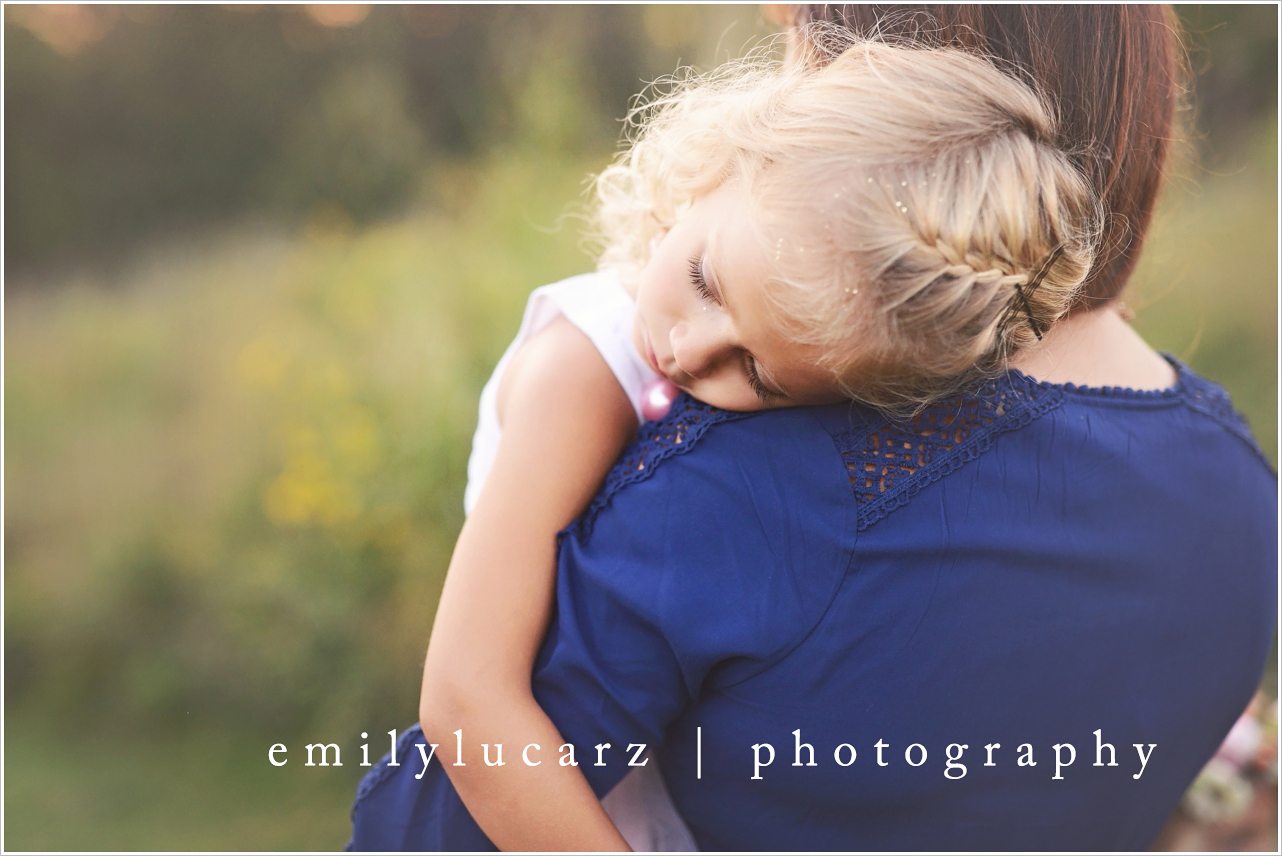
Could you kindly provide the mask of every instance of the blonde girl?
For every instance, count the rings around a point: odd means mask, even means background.
[[[560,734],[530,694],[531,669],[551,615],[557,534],[581,513],[642,422],[646,392],[664,381],[714,407],[743,411],[854,400],[902,415],[1003,370],[1009,357],[1039,338],[1064,314],[1092,263],[1100,215],[1087,183],[1056,144],[1055,112],[1037,93],[983,59],[950,48],[924,49],[860,41],[843,43],[832,63],[783,66],[759,59],[731,64],[709,75],[673,82],[634,112],[630,145],[596,181],[596,219],[604,244],[598,272],[536,290],[519,333],[485,390],[469,476],[469,513],[451,562],[425,662],[420,716],[424,741],[439,746],[427,776],[447,775],[480,828],[501,849],[693,849],[693,840],[665,800],[655,761],[626,777],[601,805],[577,767],[557,764]],[[379,800],[379,784],[393,774],[383,762],[365,780],[355,809],[353,847],[392,846],[362,825],[362,801]],[[509,756],[504,767],[481,764],[479,744],[504,744]],[[541,746],[540,764],[521,763],[521,747]],[[579,763],[592,763],[592,748],[580,746]]]

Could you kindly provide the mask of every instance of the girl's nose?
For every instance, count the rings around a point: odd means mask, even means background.
[[[680,322],[671,329],[670,340],[673,356],[678,368],[685,374],[698,378],[710,373],[716,366],[733,348],[733,331],[728,317],[722,312],[710,312],[696,319]]]

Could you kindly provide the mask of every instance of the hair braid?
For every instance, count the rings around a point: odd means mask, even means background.
[[[770,253],[774,276],[765,286],[781,331],[800,343],[819,347],[821,363],[847,395],[892,413],[912,412],[974,380],[1001,371],[1009,355],[1032,343],[1070,307],[1093,261],[1102,217],[1090,186],[1067,153],[1056,147],[1056,113],[1033,89],[976,55],[953,49],[896,46],[844,37],[842,52],[825,65],[781,68],[757,55],[706,76],[678,80],[634,111],[636,138],[597,182],[598,220],[607,243],[601,261],[635,272],[645,264],[651,236],[671,225],[683,206],[732,177],[744,185],[755,227]]]

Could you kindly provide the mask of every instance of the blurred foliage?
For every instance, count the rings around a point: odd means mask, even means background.
[[[41,790],[50,777],[17,772],[22,758],[91,754],[94,740],[137,747],[121,781],[141,780],[140,758],[151,758],[153,775],[169,776],[169,749],[216,736],[235,758],[216,770],[250,770],[264,794],[313,788],[311,812],[289,828],[295,846],[330,848],[342,843],[358,770],[270,769],[265,754],[270,744],[337,740],[353,753],[361,730],[380,736],[415,719],[418,669],[443,575],[462,517],[461,497],[478,390],[519,319],[525,287],[583,270],[574,230],[553,225],[591,164],[511,153],[481,164],[440,168],[433,178],[447,206],[360,230],[332,211],[287,234],[248,229],[150,252],[109,280],[74,278],[11,296],[6,305],[6,686],[7,740],[19,743],[58,731],[60,745],[6,754],[10,847],[259,849],[260,840],[236,836],[277,812],[271,799],[242,805],[239,774],[194,781],[174,793],[147,783],[166,810],[95,825],[121,797],[96,791],[111,779],[101,772],[60,783],[77,799],[49,806]],[[200,828],[178,835],[161,813],[189,812]],[[238,819],[234,824],[203,808],[212,800]],[[47,823],[74,805],[78,821]],[[267,839],[288,848],[287,834]]]
[[[16,849],[331,849],[345,841],[362,731],[375,758],[385,750],[386,731],[414,720],[420,661],[448,556],[462,519],[461,496],[479,389],[514,331],[529,288],[588,268],[568,206],[612,153],[619,117],[644,78],[735,54],[763,26],[757,7],[10,7],[6,7],[5,593],[6,845]],[[1182,10],[1201,30],[1200,134],[1174,173],[1130,297],[1145,337],[1230,389],[1272,461],[1277,455],[1275,7]],[[339,741],[347,764],[332,771],[266,764],[269,745]]]
[[[1276,110],[1278,94],[1277,37],[1277,8],[1264,5],[1203,5],[1176,5],[1184,32],[1187,63],[1196,83],[1190,101],[1198,120],[1189,129],[1197,139],[1200,160],[1213,166],[1218,165],[1223,153],[1240,149],[1253,131],[1256,117],[1269,115]]]
[[[399,210],[419,189],[422,168],[441,157],[475,155],[520,136],[527,142],[584,153],[608,151],[616,135],[616,122],[642,80],[672,71],[678,61],[706,59],[724,33],[739,43],[766,29],[753,7],[578,6],[573,9],[535,6],[83,6],[10,6],[5,12],[5,204],[25,216],[5,218],[7,270],[93,253],[114,258],[158,231],[226,221],[253,211],[294,223],[315,203],[336,203],[362,224]]]
[[[615,122],[641,81],[671,71],[677,62],[705,62],[719,45],[725,57],[766,26],[757,7],[537,6],[258,6],[11,6],[5,12],[5,203],[24,216],[5,218],[7,272],[87,257],[113,262],[159,232],[230,221],[254,212],[295,224],[316,203],[340,204],[360,224],[393,214],[417,195],[425,165],[442,156],[475,156],[514,139],[583,154],[608,150],[616,135]],[[1197,101],[1206,155],[1239,142],[1254,115],[1276,103],[1275,10],[1269,6],[1180,6],[1189,35],[1190,64],[1199,74]]]

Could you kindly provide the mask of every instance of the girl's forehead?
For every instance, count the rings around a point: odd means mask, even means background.
[[[762,278],[767,273],[766,256],[756,219],[752,213],[747,195],[738,183],[726,182],[699,200],[695,210],[699,217],[697,228],[703,231],[703,256],[706,264],[715,271],[719,279],[734,279],[736,286],[743,287]]]
[[[739,180],[729,180],[699,200],[704,204],[705,254],[710,260],[744,265],[759,266],[768,260],[766,244],[770,243],[762,229],[762,223],[748,189]]]
[[[766,292],[777,270],[771,260],[776,241],[763,231],[741,188],[723,186],[724,193],[714,198],[710,194],[703,212],[706,216],[705,263],[723,298],[727,313],[731,315],[742,346],[749,351],[780,388],[788,392],[794,403],[820,403],[839,399],[835,377],[828,371],[819,367],[822,354],[813,346],[799,344],[789,335],[779,309]]]
[[[768,302],[767,292],[775,291],[779,283],[813,271],[814,264],[824,262],[824,255],[808,237],[800,214],[792,229],[784,218],[769,216],[752,197],[750,190],[724,184],[714,199],[710,193],[704,221],[704,262],[721,276],[734,280],[732,287],[748,287],[755,297]],[[789,329],[790,323],[777,308],[770,313],[781,329]]]

